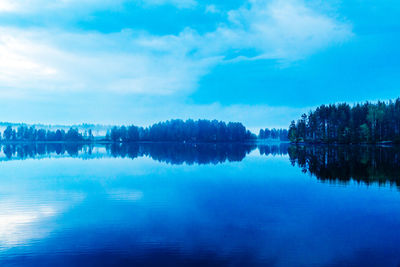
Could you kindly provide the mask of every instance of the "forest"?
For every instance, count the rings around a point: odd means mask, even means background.
[[[8,125],[0,137],[3,142],[91,142],[95,141],[120,143],[137,142],[181,142],[185,143],[190,142],[218,143],[219,142],[243,142],[257,139],[257,136],[252,133],[244,127],[241,123],[233,122],[226,123],[221,121],[199,120],[196,121],[192,120],[169,120],[171,121],[161,122],[148,127],[139,127],[134,125],[128,126],[115,126],[110,129],[104,137],[94,137],[91,129],[89,129],[82,134],[77,128],[71,128],[67,131],[58,129],[54,131],[42,129],[37,129],[33,126],[20,126],[16,129]]]
[[[348,144],[352,143],[356,144],[363,143],[400,143],[400,98],[394,101],[372,103],[368,102],[351,106],[345,103],[341,104],[322,105],[307,114],[303,114],[299,120],[291,122],[288,134],[290,141],[298,143],[337,143]]]
[[[258,139],[262,140],[269,139],[273,139],[283,141],[289,141],[288,136],[288,130],[286,129],[274,129],[276,128],[271,129],[265,128],[267,129],[261,129],[259,132]]]
[[[42,129],[37,129],[33,126],[20,126],[16,129],[14,129],[10,126],[7,126],[1,137],[0,135],[2,141],[11,142],[63,142],[61,141],[69,142],[73,142],[90,141],[94,138],[91,130],[86,132],[85,136],[79,133],[78,129],[70,128],[67,132],[59,129],[54,131]]]
[[[106,140],[114,142],[127,142],[148,141],[156,142],[160,141],[165,142],[241,142],[258,138],[244,127],[241,123],[233,122],[226,123],[221,121],[199,120],[196,121],[192,120],[169,120],[171,121],[162,122],[155,124],[149,127],[125,126],[118,127],[116,126],[111,129],[111,132],[106,135]]]

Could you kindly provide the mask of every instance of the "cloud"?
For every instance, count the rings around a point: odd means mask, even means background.
[[[171,4],[176,6],[179,8],[192,8],[196,6],[197,6],[198,3],[194,0],[138,0],[141,1],[143,4],[148,5],[160,5]]]
[[[0,12],[8,12],[12,11],[16,9],[16,3],[15,5],[14,1],[4,0],[0,0]]]
[[[218,13],[221,11],[215,6],[217,5],[206,5],[205,10],[206,13]]]
[[[112,1],[106,0],[99,1],[87,0],[78,1],[76,0],[55,0],[51,1],[41,0],[21,0],[17,1],[9,0],[0,0],[0,12],[4,12],[21,13],[25,14],[30,13],[43,12],[47,10],[51,10],[65,8],[72,6],[78,7],[80,8],[89,6],[94,7],[107,6],[112,4]],[[114,1],[114,5],[122,2],[119,0]]]
[[[135,118],[142,124],[175,117],[186,118],[211,118],[242,121],[253,128],[268,124],[272,127],[284,127],[277,121],[282,121],[285,113],[286,122],[297,117],[303,110],[280,107],[240,105],[222,106],[217,103],[210,105],[198,105],[188,102],[188,96],[197,89],[199,81],[217,65],[243,60],[271,59],[290,63],[316,53],[324,48],[344,42],[352,37],[351,25],[326,15],[298,0],[276,0],[270,1],[250,0],[247,4],[238,9],[226,13],[227,20],[220,23],[215,30],[204,33],[188,28],[175,35],[155,35],[147,32],[130,29],[115,33],[86,32],[81,30],[69,31],[57,28],[36,28],[0,27],[0,96],[4,99],[10,98],[23,99],[41,99],[71,107],[71,118],[72,122],[95,121],[96,116],[106,118],[107,114],[99,114],[97,105],[108,105],[108,111],[113,118],[120,116],[121,121],[136,123]],[[51,2],[52,8],[70,6],[90,5],[95,6],[116,6],[124,1],[95,1],[59,0]],[[144,4],[160,5],[170,3],[182,8],[196,5],[195,1],[183,1],[151,0]],[[15,2],[0,0],[0,11],[20,10],[22,5],[14,6]],[[37,107],[38,114],[48,117],[48,121],[56,122],[56,119],[47,114],[53,111],[44,107]],[[26,12],[41,12],[34,5],[45,0],[26,1],[28,4]],[[85,97],[96,103],[92,113],[88,111],[84,116],[81,111],[83,104],[89,109],[90,103],[85,102]],[[128,98],[129,104],[118,106]],[[208,6],[209,13],[216,10]],[[73,106],[76,101],[81,106]],[[117,121],[109,119],[110,124]],[[270,116],[277,116],[278,120]],[[117,106],[112,110],[112,105]]]
[[[118,93],[127,93],[153,95],[166,95],[185,92],[194,88],[200,77],[206,73],[209,66],[215,63],[216,59],[212,57],[202,58],[194,58],[187,55],[187,48],[181,43],[185,36],[174,36],[156,37],[129,31],[113,34],[77,34],[32,30],[27,31],[13,28],[0,28],[0,76],[1,94],[10,94],[9,89],[13,88],[28,94],[37,91],[106,91]]]
[[[179,8],[194,8],[198,3],[194,0],[136,0],[132,1],[126,0],[50,0],[52,1],[44,0],[21,0],[17,1],[11,0],[0,0],[0,12],[21,13],[25,14],[30,13],[34,13],[72,8],[78,11],[82,11],[79,9],[86,9],[95,10],[100,9],[121,8],[126,3],[131,2],[135,2],[141,5],[148,6],[173,5]]]
[[[228,22],[220,27],[214,32],[207,34],[207,42],[214,40],[215,48],[221,50],[235,49],[244,50],[254,49],[254,59],[265,58],[288,60],[297,60],[314,53],[330,45],[341,43],[352,37],[351,25],[319,13],[307,7],[304,2],[293,0],[275,0],[271,1],[257,0],[251,0],[250,5],[234,10],[228,12]],[[239,58],[243,58],[239,53]]]

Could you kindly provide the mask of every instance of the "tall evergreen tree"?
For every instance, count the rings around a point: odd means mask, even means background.
[[[303,114],[297,123],[292,122],[289,128],[289,139],[293,142],[336,143],[373,143],[386,141],[400,143],[400,98],[395,101],[371,103],[357,104],[352,107],[345,103],[334,105],[322,105],[314,110],[310,111],[308,115]]]

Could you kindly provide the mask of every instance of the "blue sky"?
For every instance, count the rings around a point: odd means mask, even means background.
[[[346,101],[351,103],[369,100],[383,100],[397,98],[400,92],[400,52],[398,45],[400,40],[399,1],[348,0],[344,1],[294,0],[231,0],[227,1],[167,0],[0,0],[0,116],[2,121],[13,121],[69,124],[87,122],[110,124],[130,124],[147,125],[157,121],[173,118],[203,118],[242,122],[251,129],[262,127],[285,127],[304,112],[320,104]]]

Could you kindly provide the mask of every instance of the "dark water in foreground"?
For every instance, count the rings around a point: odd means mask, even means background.
[[[234,145],[188,145],[154,144],[123,146],[87,146],[50,144],[3,146],[0,155],[0,266],[99,266],[106,265],[153,266],[400,266],[400,149],[396,148],[307,146],[299,147],[286,145],[274,146]]]

